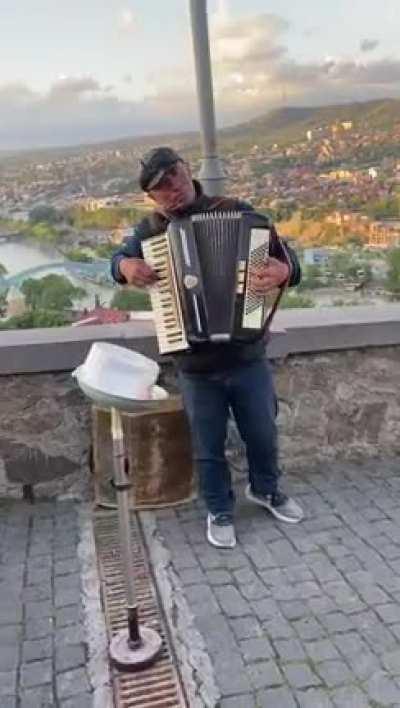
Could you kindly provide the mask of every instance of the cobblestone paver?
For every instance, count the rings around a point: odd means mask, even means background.
[[[86,648],[82,620],[80,577],[77,557],[78,531],[77,507],[72,503],[38,503],[32,506],[23,503],[0,501],[0,708],[65,708],[91,705],[91,694],[86,669]]]
[[[356,708],[400,705],[400,461],[374,461],[361,465],[333,464],[288,480],[287,487],[304,507],[306,519],[296,527],[278,523],[260,508],[250,505],[239,487],[236,514],[238,545],[234,550],[216,550],[207,545],[204,530],[205,513],[201,503],[157,513],[157,525],[160,536],[171,555],[173,567],[179,577],[196,625],[206,644],[221,694],[221,707],[310,708]],[[39,623],[46,610],[46,597],[36,599]],[[14,667],[11,653],[9,671]]]

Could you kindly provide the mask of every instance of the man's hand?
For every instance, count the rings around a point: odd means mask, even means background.
[[[250,286],[252,291],[255,295],[262,296],[271,290],[280,286],[289,278],[289,267],[286,263],[282,262],[275,258],[270,257],[265,265],[260,266],[250,273]]]
[[[152,285],[159,279],[157,274],[142,258],[123,258],[119,263],[119,271],[129,285],[133,285],[140,288]]]

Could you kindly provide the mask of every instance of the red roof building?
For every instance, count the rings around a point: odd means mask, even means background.
[[[78,314],[77,319],[72,324],[72,326],[78,326],[98,324],[117,324],[129,321],[130,317],[129,312],[116,309],[106,308],[99,306],[91,310],[85,310]]]

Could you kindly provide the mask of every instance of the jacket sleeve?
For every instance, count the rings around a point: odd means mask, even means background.
[[[141,245],[141,240],[138,231],[137,227],[133,229],[132,234],[124,240],[119,249],[114,252],[111,258],[111,273],[114,280],[121,284],[126,283],[125,279],[121,274],[119,268],[119,264],[122,259],[131,257],[136,258],[143,258],[143,255]]]
[[[271,225],[271,233],[272,237],[271,250],[270,252],[272,256],[283,262],[288,262],[290,270],[289,280],[286,284],[290,287],[295,286],[299,284],[301,280],[301,267],[296,252],[289,246],[285,240],[278,236],[275,227]]]
[[[300,263],[297,255],[295,251],[287,245],[286,241],[282,240],[282,244],[283,244],[290,260],[292,269],[288,284],[289,287],[296,286],[301,282],[302,274]]]

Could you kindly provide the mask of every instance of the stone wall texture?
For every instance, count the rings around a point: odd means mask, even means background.
[[[392,346],[291,356],[273,362],[279,403],[278,423],[282,466],[295,471],[332,459],[359,460],[376,457],[400,457],[400,346]],[[90,432],[90,406],[78,389],[75,382],[68,373],[2,376],[0,391],[0,495],[19,495],[23,484],[34,483],[36,495],[89,497],[92,489],[89,470]],[[235,425],[230,424],[228,440],[228,454],[236,477],[245,474],[246,465],[243,450]],[[164,369],[162,383],[172,391],[176,390],[172,369]]]
[[[90,434],[90,408],[69,373],[1,376],[0,392],[0,495],[20,496],[22,485],[34,483],[37,496],[60,496],[64,494],[85,498],[88,493]]]
[[[295,466],[300,457],[307,465],[318,460],[339,458],[350,459],[378,456],[400,456],[400,347],[388,347],[298,356],[275,363],[276,383],[279,402],[278,423],[280,434],[282,462]]]
[[[361,461],[365,459],[399,457],[399,473],[400,469],[400,347],[382,347],[316,354],[297,355],[274,361],[273,365],[279,405],[278,425],[281,463],[283,468],[293,472],[318,465],[323,461],[338,460]],[[228,443],[228,455],[236,475],[242,477],[246,472],[244,449],[235,426],[231,422]]]

